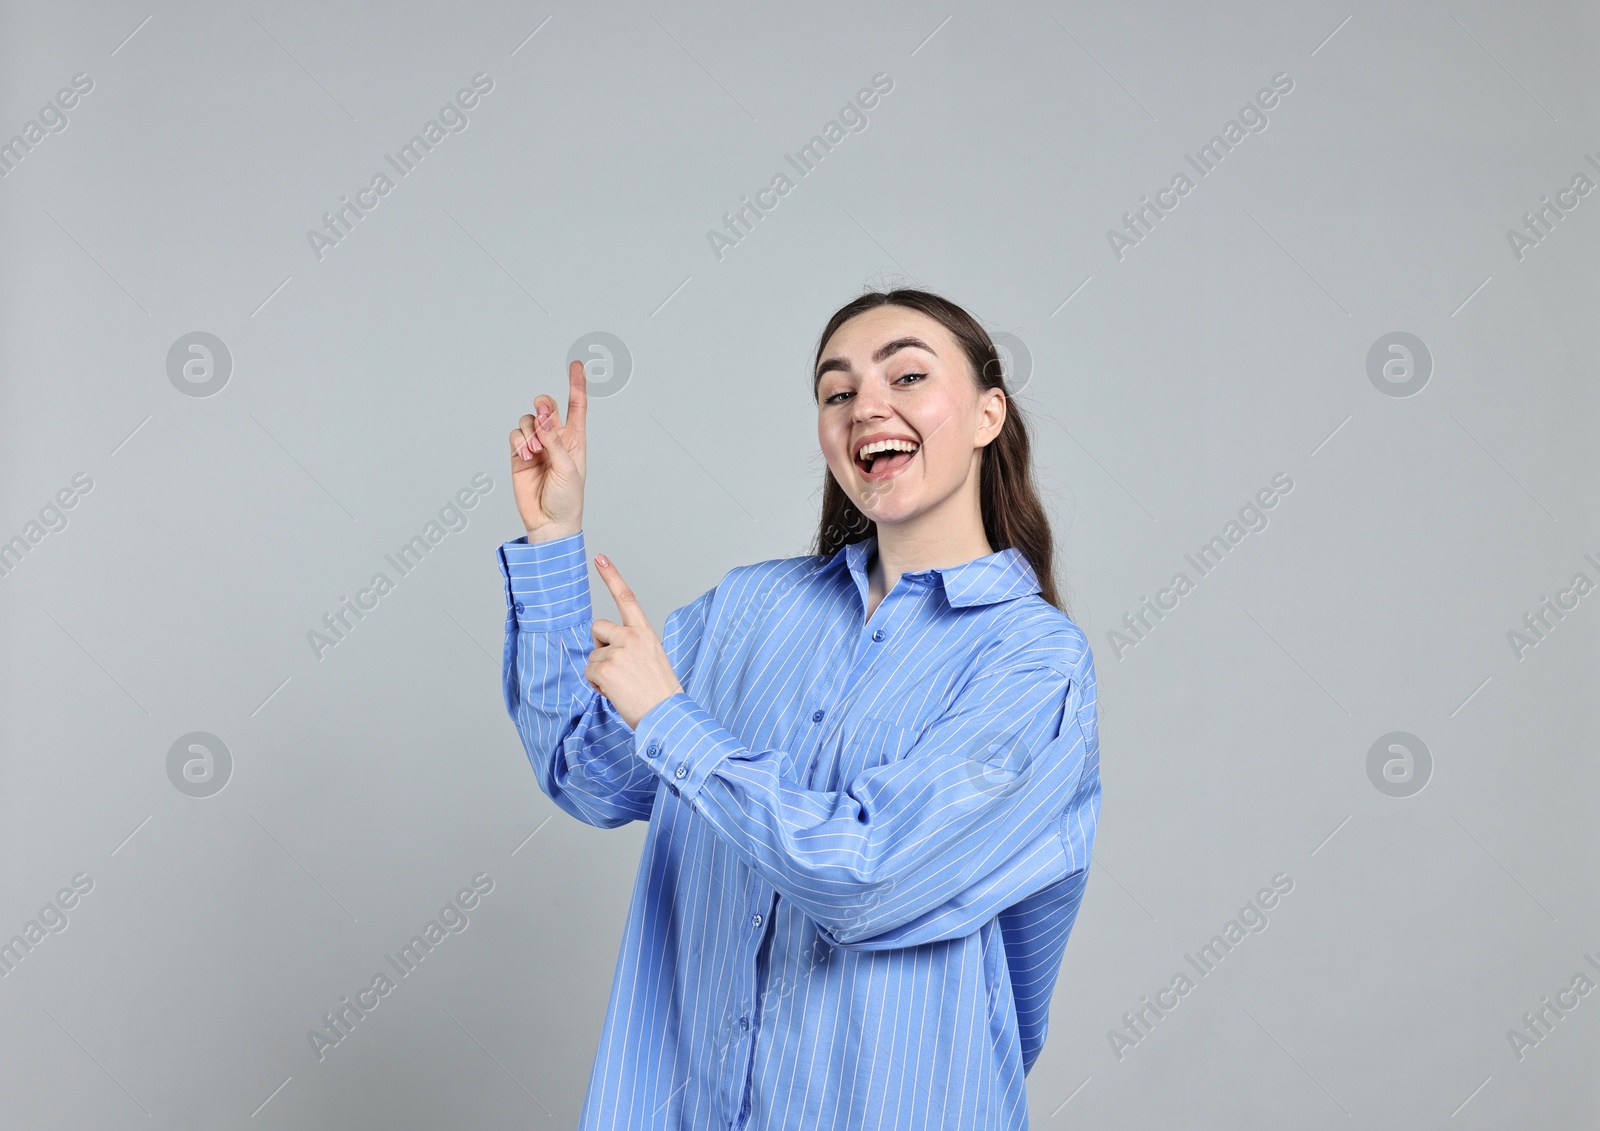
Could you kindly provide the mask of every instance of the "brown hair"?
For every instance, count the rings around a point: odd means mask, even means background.
[[[942,324],[963,347],[979,390],[999,389],[1006,395],[1006,415],[1000,432],[983,450],[980,466],[979,500],[985,536],[996,552],[1015,546],[1029,563],[1038,579],[1042,599],[1067,614],[1068,608],[1058,594],[1054,576],[1054,542],[1049,519],[1034,486],[1029,433],[1024,415],[1005,386],[1002,360],[988,332],[967,311],[941,296],[915,289],[896,289],[885,292],[869,291],[847,303],[832,315],[820,336],[813,364],[813,401],[817,400],[820,378],[815,374],[828,340],[843,323],[869,309],[894,304],[921,312]],[[846,544],[862,541],[876,532],[876,524],[855,507],[829,469],[825,471],[823,504],[812,554],[830,557]]]

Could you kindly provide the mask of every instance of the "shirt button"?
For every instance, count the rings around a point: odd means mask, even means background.
[[[752,921],[752,925],[756,927],[760,926],[762,922],[762,916],[758,913],[753,915]]]
[[[680,796],[680,792],[677,786],[669,782],[667,787],[672,796],[676,797]]]
[[[740,1022],[741,1028],[748,1031],[749,1025],[747,1017],[741,1017]]]
[[[812,715],[813,722],[820,722],[824,718],[825,712],[819,709]]]
[[[659,740],[653,740],[648,743],[646,750],[647,755],[653,756],[659,753],[660,747]]]
[[[873,640],[876,641],[881,641],[885,638],[885,634],[882,629],[874,631]]]
[[[520,601],[516,601],[513,606],[515,612],[521,614],[524,610],[524,604]]]
[[[687,764],[680,764],[675,771],[675,778],[682,779],[686,777],[689,771],[688,770]]]

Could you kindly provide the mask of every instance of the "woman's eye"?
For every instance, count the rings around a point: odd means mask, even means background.
[[[838,403],[839,398],[847,396],[851,394],[852,390],[843,390],[828,397],[824,398],[823,404],[831,404]],[[911,377],[926,379],[929,374],[917,372],[903,374],[895,380],[898,381]]]

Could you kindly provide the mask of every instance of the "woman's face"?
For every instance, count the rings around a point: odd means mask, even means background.
[[[998,434],[1005,412],[1004,395],[997,389],[979,391],[964,350],[939,321],[906,306],[886,305],[863,312],[841,325],[823,347],[817,396],[819,445],[835,478],[859,511],[880,525],[902,523],[932,509],[964,490],[970,490],[975,501],[981,449]],[[909,455],[883,451],[869,467],[858,456],[865,441],[905,439],[915,450]]]

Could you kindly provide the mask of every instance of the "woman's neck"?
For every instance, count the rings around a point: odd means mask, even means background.
[[[867,611],[868,619],[904,573],[961,565],[995,552],[985,536],[980,524],[959,538],[941,538],[929,540],[914,534],[880,526],[877,532],[876,551],[868,564],[869,596]]]

